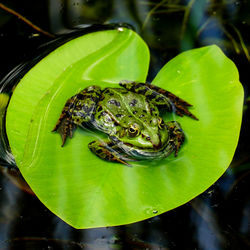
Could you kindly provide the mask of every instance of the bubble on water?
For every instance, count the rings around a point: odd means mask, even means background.
[[[124,28],[120,27],[117,29],[117,30],[121,32],[124,31]]]
[[[154,215],[158,213],[158,210],[155,208],[151,208],[153,207],[149,208],[146,208],[146,213],[150,215],[154,214],[152,215]]]

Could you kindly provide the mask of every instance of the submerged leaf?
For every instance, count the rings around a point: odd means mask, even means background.
[[[59,134],[51,132],[67,99],[89,85],[95,84],[104,87],[113,86],[122,80],[145,81],[147,74],[149,62],[148,48],[138,35],[131,30],[125,29],[121,31],[115,30],[92,33],[73,40],[58,48],[32,68],[19,83],[14,92],[9,105],[6,119],[7,132],[11,148],[23,176],[41,201],[55,214],[74,227],[85,228],[120,225],[143,220],[177,207],[198,195],[215,182],[223,173],[230,163],[236,147],[240,129],[243,93],[236,67],[215,45],[189,51],[181,54],[164,66],[152,83],[174,93],[194,105],[192,111],[199,119],[198,121],[185,117],[166,117],[170,120],[177,119],[182,126],[187,138],[177,157],[171,156],[161,161],[134,163],[132,168],[119,164],[103,161],[90,152],[87,145],[96,138],[92,133],[77,129],[72,140],[68,140],[64,147],[60,147],[61,139]],[[96,137],[104,137],[99,133]]]

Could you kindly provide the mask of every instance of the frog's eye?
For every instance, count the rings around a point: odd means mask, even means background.
[[[130,137],[135,137],[139,135],[140,133],[139,127],[135,124],[132,124],[128,129],[128,133]]]
[[[161,130],[162,129],[165,127],[165,124],[162,118],[159,118],[158,121],[158,126]]]

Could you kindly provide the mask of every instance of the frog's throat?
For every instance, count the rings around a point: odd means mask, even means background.
[[[171,154],[175,149],[175,148],[172,143],[169,142],[169,140],[163,145],[162,146],[160,149],[156,150],[152,148],[143,148],[132,146],[128,143],[125,143],[121,141],[117,138],[111,136],[110,138],[116,145],[119,149],[120,149],[126,154],[136,159],[147,159],[164,158]]]

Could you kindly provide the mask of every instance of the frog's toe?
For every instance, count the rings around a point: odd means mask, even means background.
[[[107,161],[116,162],[121,163],[128,166],[132,166],[126,161],[135,161],[137,160],[128,157],[116,150],[115,149],[114,145],[110,142],[98,141],[92,141],[94,142],[90,142],[88,146],[90,150],[100,158]]]
[[[176,102],[175,104],[174,102],[174,107],[172,108],[174,112],[175,110],[176,114],[182,117],[185,115],[190,117],[196,120],[198,120],[198,118],[189,111],[187,107],[192,105],[185,105],[180,102]]]
[[[168,122],[167,124],[169,132],[170,140],[171,145],[172,143],[173,150],[175,153],[175,158],[178,154],[179,150],[185,139],[184,133],[183,132],[179,123],[175,121],[171,121],[173,122]]]
[[[60,121],[55,127],[52,131],[56,131],[60,133],[62,140],[62,144],[61,146],[63,147],[65,143],[68,136],[71,138],[73,137],[73,133],[76,127],[76,126],[71,120],[69,117],[65,117],[62,119],[58,121]]]

